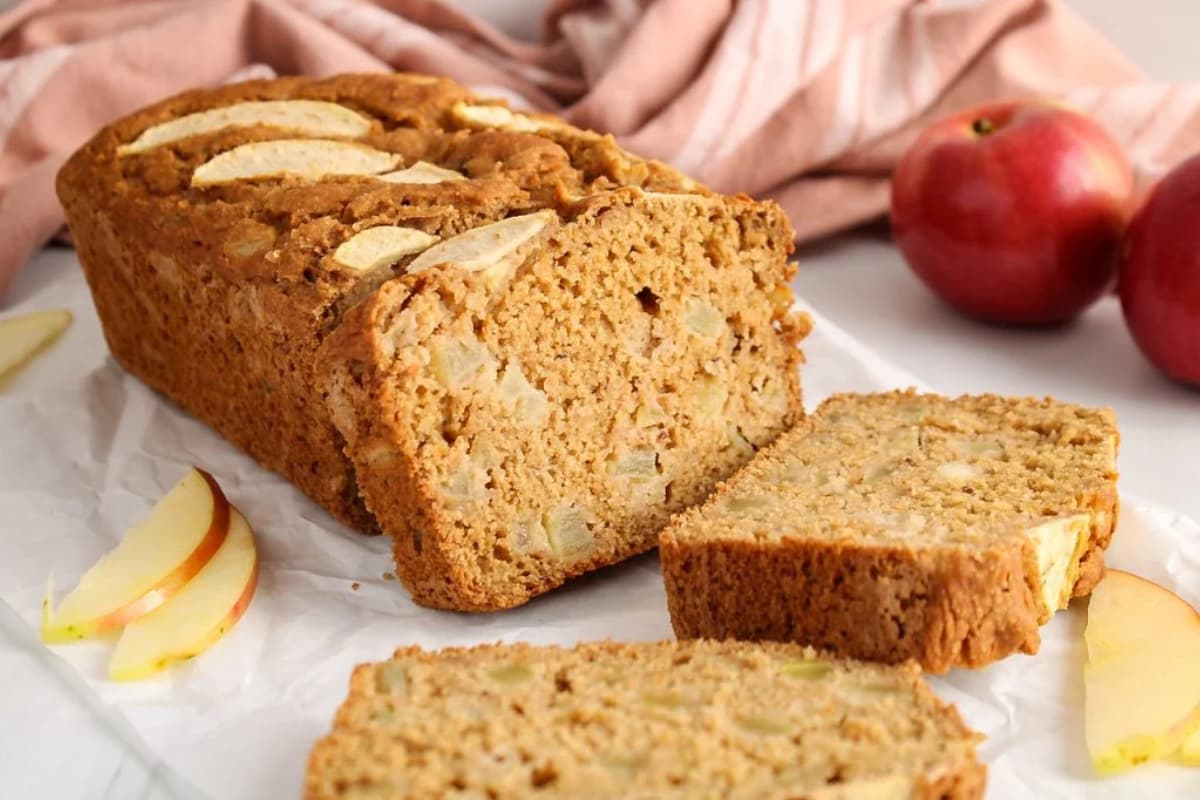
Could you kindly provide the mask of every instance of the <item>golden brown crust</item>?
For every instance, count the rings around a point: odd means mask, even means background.
[[[792,540],[770,550],[747,542],[721,541],[685,544],[667,536],[660,545],[663,573],[674,630],[680,638],[730,638],[802,643],[863,659],[892,663],[915,660],[928,672],[943,673],[953,666],[981,667],[1013,652],[1036,653],[1039,642],[1036,601],[1028,586],[1021,550],[980,554],[953,553],[942,559],[928,553]]]

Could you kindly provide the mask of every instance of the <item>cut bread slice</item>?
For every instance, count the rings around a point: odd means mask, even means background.
[[[514,216],[447,238],[416,256],[398,276],[348,313],[324,344],[319,358],[332,369],[326,393],[334,421],[345,439],[363,497],[383,529],[393,535],[399,575],[419,603],[440,607],[479,611],[514,606],[576,575],[652,548],[671,514],[699,500],[800,417],[797,343],[806,323],[790,312],[790,228],[775,206],[738,199],[621,190],[599,193],[559,213],[549,210]]]
[[[982,798],[986,772],[974,753],[979,737],[963,725],[955,709],[939,701],[920,680],[916,666],[888,667],[825,659],[798,646],[697,641],[636,644],[593,643],[570,648],[499,645],[426,653],[417,648],[401,649],[391,661],[356,668],[348,698],[336,715],[332,733],[316,744],[308,764],[305,800],[338,800],[463,797],[512,798],[808,798],[815,800],[862,798]]]
[[[679,516],[662,536],[661,558],[673,623],[678,636],[798,641],[853,657],[885,661],[917,660],[928,670],[941,672],[955,665],[979,667],[1015,651],[1035,652],[1040,644],[1039,626],[1073,597],[1087,594],[1098,580],[1117,514],[1115,457],[1118,435],[1112,412],[1041,400],[981,396],[952,399],[906,392],[835,396],[756,459],[703,505]]]

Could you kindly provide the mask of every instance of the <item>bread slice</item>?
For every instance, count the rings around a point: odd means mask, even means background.
[[[399,575],[419,602],[436,607],[475,610],[513,606],[575,575],[652,548],[672,513],[698,501],[800,417],[796,346],[803,324],[788,313],[787,271],[779,255],[790,229],[773,208],[741,198],[656,193],[629,188],[596,193],[556,212],[521,215],[444,240],[415,258],[405,271],[347,314],[319,353],[329,371],[328,398],[368,507],[394,539]]]
[[[347,699],[336,715],[332,733],[316,744],[308,763],[305,800],[349,800],[419,798],[715,798],[841,800],[856,798],[982,798],[986,772],[974,753],[979,736],[965,727],[954,708],[939,701],[919,678],[916,666],[889,667],[823,659],[812,650],[790,645],[697,641],[644,644],[586,643],[573,648],[496,645],[428,653],[416,648],[399,649],[391,661],[356,668]]]
[[[833,396],[700,506],[683,513],[663,532],[661,558],[673,624],[678,636],[797,641],[851,657],[891,662],[915,658],[927,670],[941,672],[955,665],[979,667],[1013,652],[1037,652],[1040,626],[1073,597],[1088,594],[1103,572],[1103,554],[1115,525],[1118,503],[1115,461],[1118,434],[1112,412],[1044,400],[982,396],[951,399],[908,392]]]
[[[399,575],[420,602],[448,608],[485,609],[514,605],[580,572],[650,548],[669,514],[700,497],[801,416],[797,344],[807,323],[790,312],[792,230],[777,204],[715,194],[668,166],[631,155],[609,137],[478,97],[449,80],[420,75],[380,74],[257,81],[178,95],[116,122],[74,154],[58,176],[58,190],[110,348],[121,365],[289,480],[345,523],[394,536]]]

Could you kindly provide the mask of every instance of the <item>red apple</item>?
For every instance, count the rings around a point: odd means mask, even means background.
[[[1074,317],[1104,293],[1116,273],[1119,247],[1133,192],[1133,173],[1121,148],[1090,118],[1048,101],[1021,101],[984,106],[941,120],[928,127],[899,161],[892,180],[891,217],[895,240],[914,272],[950,305],[967,315],[992,322],[1039,325],[1058,323]]]
[[[1134,339],[1147,358],[1166,374],[1184,383],[1200,385],[1200,156],[1196,156],[1174,169],[1155,186],[1129,225],[1123,246],[1118,286],[1124,316]]]

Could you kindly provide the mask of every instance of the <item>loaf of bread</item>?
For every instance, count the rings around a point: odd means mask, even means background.
[[[670,514],[696,501],[802,416],[797,368],[806,321],[791,314],[791,228],[777,205],[715,194],[668,167],[632,156],[606,137],[475,97],[451,81],[413,74],[254,82],[178,96],[112,124],[74,155],[59,174],[58,189],[111,351],[123,366],[292,482],[344,523],[393,535],[399,575],[420,603],[475,610],[513,606],[577,574],[651,548]]]
[[[316,744],[308,764],[305,800],[381,800],[461,798],[520,799],[589,798],[854,800],[858,798],[951,800],[982,797],[986,772],[974,753],[979,737],[963,725],[955,709],[939,701],[920,680],[916,666],[892,667],[822,659],[812,650],[790,645],[695,641],[646,644],[584,644],[572,649],[504,644],[428,653],[415,648],[399,650],[390,662],[360,666],[353,674],[349,696],[336,715],[332,733]]]
[[[1115,525],[1118,503],[1115,460],[1118,434],[1112,412],[1043,400],[983,396],[952,399],[909,392],[833,396],[698,507],[679,515],[662,535],[661,556],[673,625],[678,636],[796,641],[852,657],[889,662],[913,659],[937,673],[956,665],[978,667],[1014,652],[1037,652],[1040,626],[1074,597],[1089,593],[1103,573],[1103,554]]]

